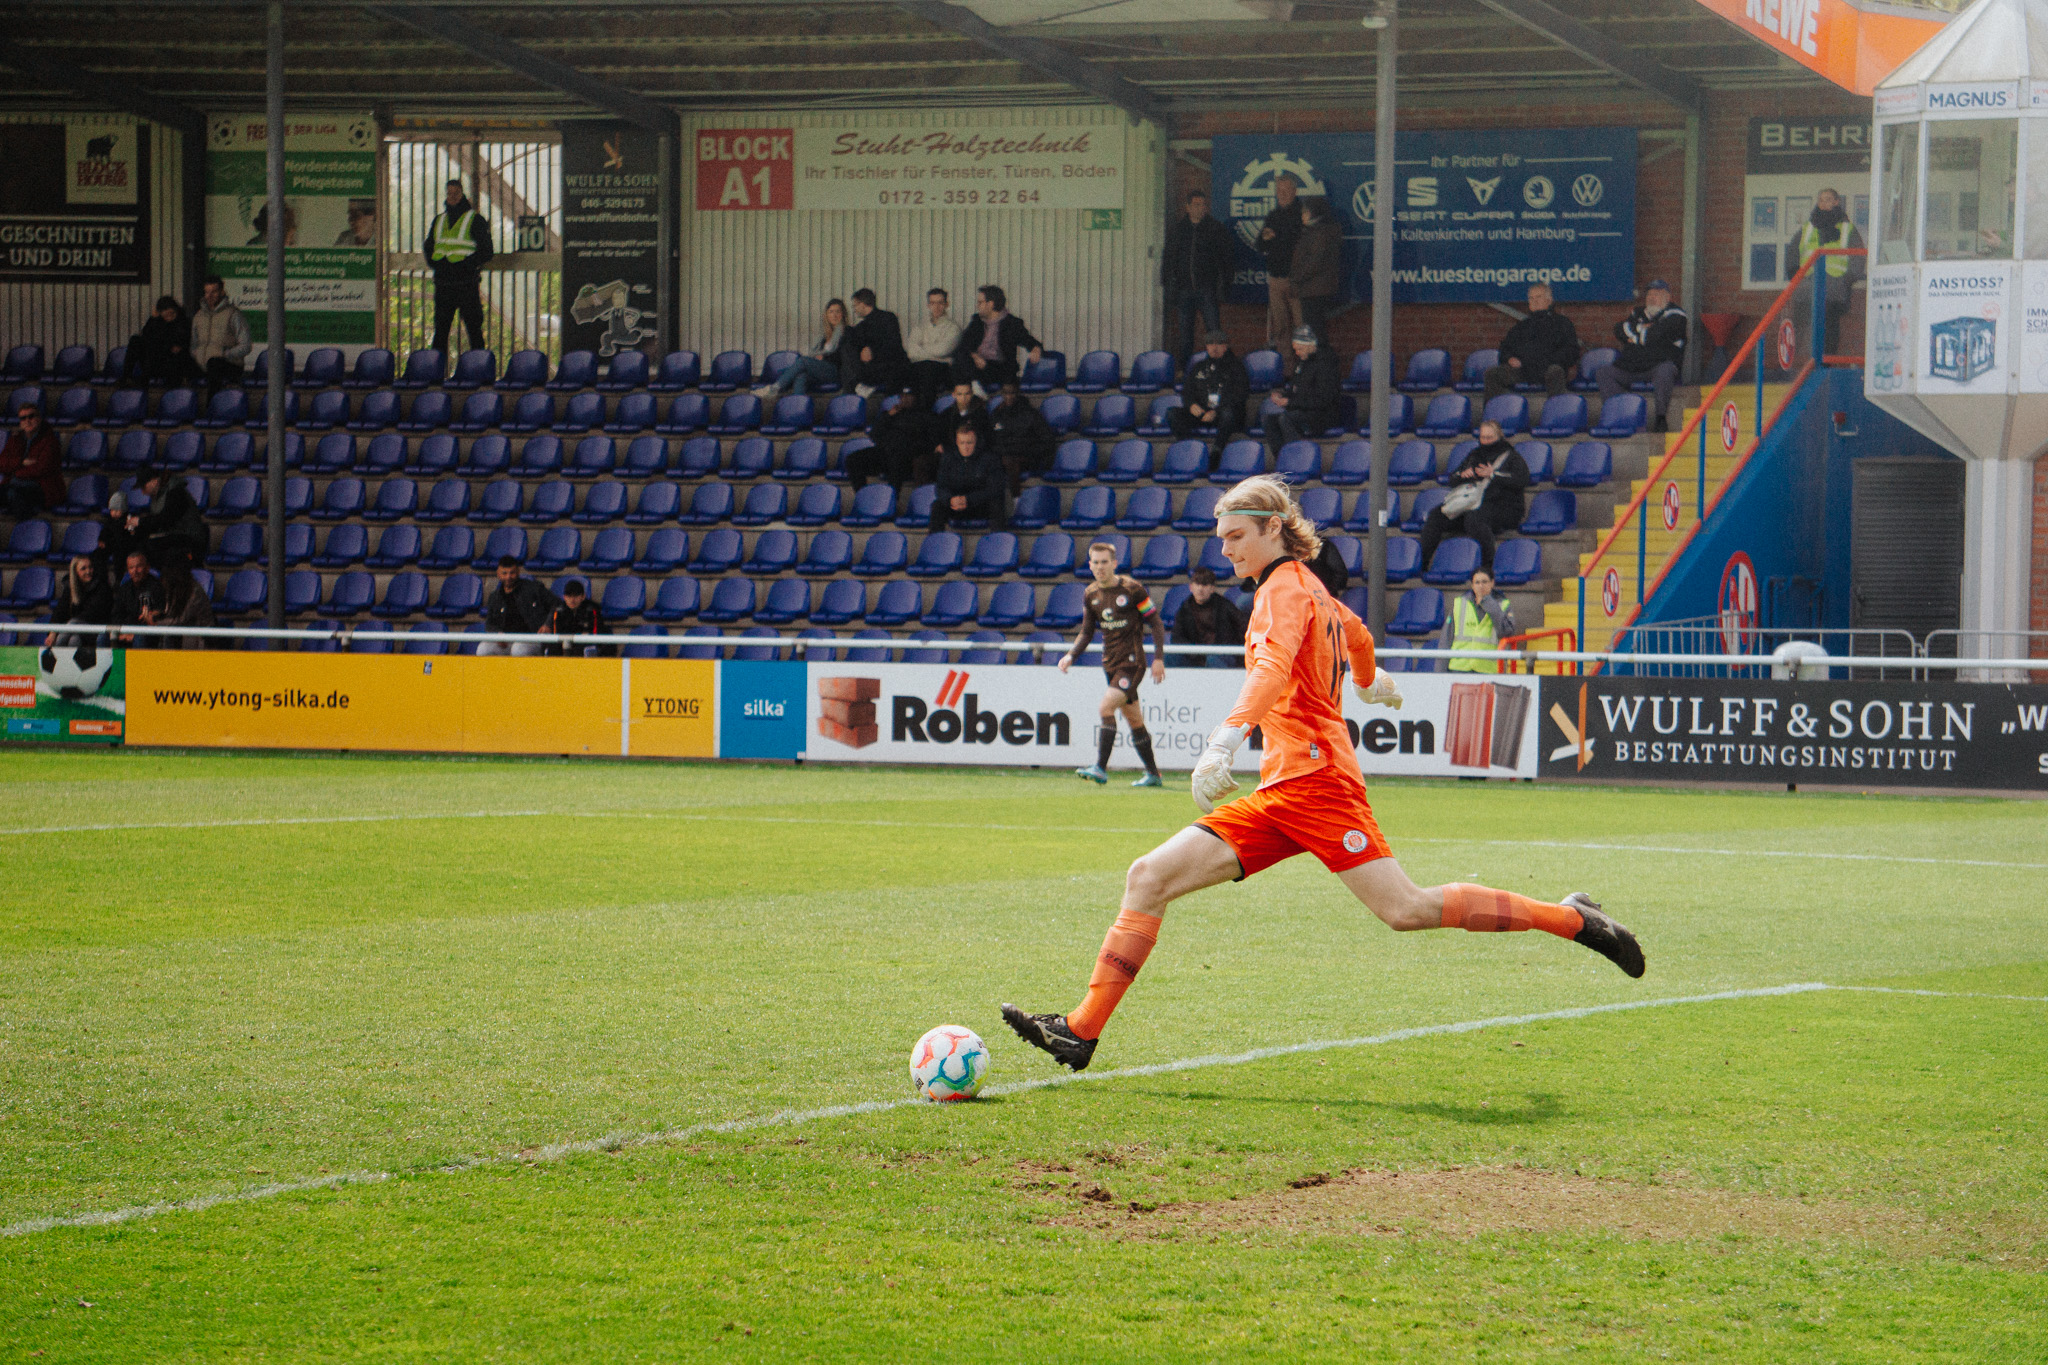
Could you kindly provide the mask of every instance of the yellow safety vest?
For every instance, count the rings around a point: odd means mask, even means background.
[[[460,219],[450,222],[445,211],[438,216],[431,259],[440,262],[459,263],[475,253],[475,244],[470,234],[475,215],[473,210],[465,212]]]
[[[1852,224],[1847,220],[1838,226],[1838,240],[1825,242],[1811,220],[1803,225],[1800,237],[1800,263],[1803,267],[1819,249],[1825,248],[1847,248],[1851,243]],[[1831,256],[1826,260],[1825,269],[1828,275],[1839,278],[1847,274],[1851,258],[1844,256]]]
[[[1481,612],[1468,592],[1456,598],[1452,606],[1453,638],[1451,647],[1453,651],[1491,651],[1498,648],[1498,641],[1492,621],[1485,613]],[[1499,661],[1491,659],[1453,659],[1447,664],[1448,671],[1499,673]]]

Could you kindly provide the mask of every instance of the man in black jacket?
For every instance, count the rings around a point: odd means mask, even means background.
[[[898,317],[893,312],[878,309],[874,290],[863,287],[852,294],[852,308],[855,318],[849,341],[854,357],[852,371],[855,393],[864,398],[895,391],[909,376],[909,362]]]
[[[579,579],[572,579],[564,584],[560,601],[539,629],[539,633],[565,637],[611,634],[595,601],[587,595],[586,585]],[[584,657],[586,646],[563,644],[552,644],[542,647],[548,657]],[[596,646],[593,651],[595,657],[613,657],[616,652],[612,646]]]
[[[459,312],[472,349],[485,347],[480,289],[480,269],[494,254],[487,222],[467,198],[458,179],[446,183],[444,210],[431,221],[421,249],[433,273],[435,320],[432,348],[446,353],[452,323]]]
[[[1242,645],[1246,626],[1245,618],[1232,601],[1218,589],[1214,571],[1198,565],[1190,574],[1190,595],[1177,610],[1172,628],[1171,642],[1186,645]],[[1208,666],[1209,655],[1178,655],[1174,661],[1177,666],[1195,668]]]
[[[140,549],[128,555],[123,577],[114,586],[112,598],[112,624],[119,626],[142,624],[155,625],[165,606],[165,596],[161,579],[151,570],[149,558]],[[112,636],[113,641],[129,648],[156,648],[159,643],[158,637],[119,633]]]
[[[941,444],[949,447],[953,444],[954,428],[963,425],[972,426],[980,440],[981,448],[986,452],[992,451],[994,446],[994,425],[989,405],[969,382],[955,382],[952,391],[953,402],[949,408],[938,414],[944,424],[941,435]]]
[[[1441,506],[1431,511],[1421,530],[1419,547],[1426,570],[1441,539],[1448,534],[1459,533],[1473,538],[1480,546],[1482,567],[1492,569],[1497,533],[1519,526],[1526,513],[1526,491],[1533,479],[1525,458],[1505,438],[1498,423],[1486,419],[1478,427],[1479,442],[1448,476],[1453,490],[1484,481],[1480,505],[1454,517],[1446,516]]]
[[[1265,424],[1267,443],[1275,455],[1289,440],[1319,441],[1325,431],[1336,423],[1340,411],[1341,377],[1335,352],[1318,344],[1315,332],[1305,325],[1296,328],[1291,342],[1297,361],[1294,377],[1272,397],[1283,409]]]
[[[1541,283],[1530,286],[1527,292],[1528,314],[1509,329],[1499,347],[1499,362],[1484,373],[1484,403],[1525,383],[1542,383],[1549,395],[1563,394],[1582,350],[1572,321],[1555,308],[1551,287]]]
[[[907,382],[892,406],[882,405],[871,427],[873,445],[853,452],[844,459],[850,485],[856,492],[872,479],[880,479],[901,490],[913,484],[935,462],[937,449],[946,436],[945,424],[929,407],[918,402],[913,386]]]
[[[1035,406],[1021,394],[1018,383],[1013,380],[1003,386],[1000,404],[990,412],[995,450],[1008,476],[1010,496],[1015,498],[1020,492],[1023,472],[1041,472],[1050,466],[1057,447],[1056,434]]]
[[[145,468],[136,473],[136,487],[149,498],[150,511],[140,519],[135,531],[151,563],[160,569],[179,561],[189,568],[202,562],[210,546],[210,535],[202,513],[182,479],[170,479],[163,470]]]
[[[126,384],[150,384],[177,385],[195,381],[203,377],[191,356],[191,321],[175,297],[166,295],[158,298],[153,314],[129,341],[124,359],[122,382]]]
[[[997,530],[1006,529],[1008,520],[1005,492],[1005,471],[995,451],[982,443],[976,426],[962,423],[953,432],[951,448],[941,456],[935,478],[936,492],[928,526],[930,532],[946,530],[949,520],[958,517],[986,517]]]
[[[1220,453],[1234,435],[1244,432],[1246,404],[1249,396],[1249,375],[1243,362],[1230,350],[1227,332],[1213,328],[1205,338],[1204,355],[1193,362],[1183,383],[1184,405],[1168,409],[1168,421],[1176,440],[1193,439],[1199,426],[1213,426],[1216,431],[1209,464],[1214,468]]]
[[[1291,278],[1293,250],[1305,226],[1297,200],[1299,184],[1292,174],[1283,173],[1274,180],[1275,206],[1268,214],[1261,228],[1258,247],[1265,259],[1269,300],[1267,342],[1275,349],[1280,349],[1303,322],[1299,301],[1293,290]]]
[[[983,285],[977,291],[976,317],[964,328],[954,356],[954,380],[973,383],[979,396],[984,397],[1021,373],[1015,357],[1020,349],[1026,350],[1032,363],[1042,358],[1042,345],[1021,320],[1008,312],[1006,293],[999,285]]]
[[[1614,335],[1622,343],[1616,363],[1600,367],[1595,375],[1603,401],[1627,392],[1633,382],[1647,377],[1653,386],[1654,397],[1652,431],[1668,432],[1667,412],[1689,334],[1689,319],[1684,310],[1673,305],[1669,286],[1663,279],[1655,279],[1646,288],[1644,302],[1615,326]]]
[[[487,633],[536,634],[547,623],[557,604],[556,597],[537,581],[522,575],[520,560],[508,555],[500,558],[496,572],[498,583],[486,600],[484,622]],[[532,642],[481,642],[477,647],[478,656],[499,656],[532,657],[542,653],[542,645]]]
[[[1232,265],[1231,232],[1209,214],[1209,196],[1198,188],[1186,196],[1186,211],[1168,230],[1161,258],[1161,283],[1165,290],[1167,317],[1179,319],[1178,341],[1173,353],[1177,364],[1184,370],[1194,349],[1195,321],[1198,313],[1208,332],[1220,327],[1220,299]]]

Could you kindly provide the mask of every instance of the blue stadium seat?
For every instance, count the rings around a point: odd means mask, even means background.
[[[1346,534],[1338,534],[1329,537],[1327,543],[1335,550],[1349,577],[1354,581],[1362,580],[1365,575],[1363,544],[1359,538]]]
[[[73,557],[94,554],[98,550],[101,527],[100,521],[78,521],[68,526],[48,554],[48,559],[53,565],[66,566]]]
[[[1551,446],[1545,441],[1528,440],[1515,443],[1515,449],[1523,458],[1529,468],[1532,485],[1551,481],[1553,477]]]
[[[544,352],[533,349],[521,349],[512,354],[503,373],[495,382],[495,386],[500,392],[523,393],[544,385],[548,377],[548,361]]]
[[[1402,391],[1413,394],[1433,392],[1450,384],[1450,359],[1448,350],[1440,348],[1429,348],[1415,353],[1411,356],[1406,372],[1396,385]]]
[[[1112,437],[1132,430],[1135,425],[1136,415],[1134,400],[1126,394],[1108,393],[1097,399],[1091,414],[1083,429],[1083,434],[1092,437]]]
[[[1250,393],[1265,393],[1284,385],[1284,366],[1280,353],[1267,347],[1249,352],[1244,358],[1248,376]]]
[[[895,488],[886,484],[872,483],[864,486],[855,493],[851,509],[843,516],[843,524],[848,527],[863,528],[881,525],[893,519],[896,511],[897,493]]]
[[[416,472],[437,476],[443,471],[439,469],[412,471],[406,469],[409,458],[409,440],[402,435],[386,432],[371,438],[364,459],[364,468],[379,474],[396,474],[402,472]]]
[[[905,570],[914,577],[943,577],[961,571],[963,547],[960,535],[949,530],[926,534],[915,556]]]
[[[801,483],[824,476],[826,472],[826,447],[822,440],[814,436],[804,436],[790,442],[785,450],[782,465],[771,470],[773,477],[782,481]]]
[[[1500,364],[1499,351],[1495,348],[1487,348],[1473,351],[1467,355],[1460,376],[1453,385],[1455,390],[1467,393],[1482,392],[1484,388],[1484,375],[1487,370]]]
[[[634,534],[625,527],[610,527],[599,531],[594,537],[590,547],[583,555],[577,566],[583,573],[594,575],[610,575],[625,569],[634,558]]]
[[[657,577],[664,577],[676,571],[689,558],[690,542],[688,533],[673,527],[662,527],[651,533],[643,551],[631,566],[635,573]]]
[[[203,460],[206,438],[200,432],[187,430],[174,432],[167,436],[155,463],[157,468],[171,472],[185,472],[194,469]]]
[[[378,487],[376,498],[361,512],[365,521],[376,523],[388,523],[411,517],[417,509],[417,484],[415,480],[403,477],[394,477],[383,481]]]
[[[1183,400],[1178,394],[1163,394],[1151,400],[1143,416],[1139,421],[1135,430],[1137,435],[1143,437],[1164,437],[1173,434],[1169,413],[1175,408],[1183,405]]]
[[[729,392],[750,385],[753,381],[751,355],[746,351],[734,350],[720,353],[714,358],[709,376],[702,384],[703,390],[713,393]]]
[[[395,381],[395,357],[390,350],[383,348],[369,348],[359,353],[351,375],[342,381],[342,387],[354,390],[364,390],[390,387]]]
[[[1481,550],[1477,541],[1465,536],[1451,536],[1441,540],[1424,571],[1424,582],[1434,585],[1457,585],[1465,583],[1481,563]]]
[[[846,625],[865,618],[865,586],[851,579],[839,578],[826,584],[817,605],[811,613],[810,619],[821,625]]]
[[[1553,439],[1569,438],[1585,428],[1587,420],[1587,404],[1583,395],[1567,393],[1549,397],[1544,404],[1541,414],[1531,428],[1531,434],[1538,437]]]
[[[523,486],[511,478],[499,478],[486,483],[481,497],[474,509],[468,512],[468,519],[479,524],[493,524],[520,516],[525,509],[525,496]]]
[[[45,353],[42,346],[30,343],[13,346],[7,352],[4,365],[0,365],[0,383],[32,384],[42,380],[45,367]]]
[[[1149,442],[1134,438],[1118,442],[1112,449],[1108,460],[1101,469],[1098,476],[1104,483],[1129,483],[1151,477],[1153,463],[1152,448]]]
[[[675,658],[685,660],[714,660],[721,657],[721,650],[714,644],[686,644],[676,647]],[[716,639],[723,635],[717,627],[707,626],[690,627],[684,634],[686,638]]]
[[[700,585],[696,579],[683,576],[664,578],[657,589],[654,602],[645,609],[644,616],[650,622],[671,622],[683,620],[697,613],[700,601]]]
[[[1605,441],[1582,441],[1572,445],[1556,481],[1561,488],[1587,488],[1606,482],[1612,478],[1612,449]]]
[[[625,620],[642,614],[648,601],[645,581],[629,574],[616,577],[605,584],[600,600],[600,611],[607,621]]]
[[[975,585],[963,579],[956,579],[941,584],[934,595],[931,607],[924,612],[923,621],[926,626],[943,629],[957,627],[971,620],[978,610],[978,591]]]
[[[1057,435],[1070,435],[1078,429],[1081,423],[1080,400],[1071,393],[1056,393],[1045,398],[1040,405],[1040,414]]]
[[[1197,563],[1199,567],[1206,567],[1216,574],[1219,581],[1226,583],[1235,580],[1235,571],[1222,552],[1222,541],[1212,534],[1203,543]]]
[[[1073,377],[1065,386],[1068,392],[1075,394],[1098,394],[1118,386],[1121,375],[1121,361],[1117,352],[1110,350],[1098,350],[1085,353]]]
[[[1094,442],[1079,438],[1062,442],[1057,448],[1052,464],[1041,476],[1045,482],[1059,484],[1082,482],[1094,476],[1097,463],[1097,450]]]
[[[866,399],[858,394],[842,394],[832,398],[827,406],[824,417],[812,424],[810,429],[820,436],[845,435],[865,429],[868,421]]]
[[[732,515],[731,520],[735,526],[759,526],[783,519],[787,510],[788,488],[782,484],[766,483],[755,485],[748,490],[741,508]]]
[[[598,377],[596,356],[591,350],[582,349],[566,352],[554,377],[546,382],[545,388],[553,391],[575,393],[594,386]]]
[[[756,479],[772,476],[775,444],[768,438],[761,436],[748,436],[736,443],[732,456],[731,471],[735,479]]]
[[[1646,424],[1648,404],[1641,394],[1626,393],[1604,400],[1598,421],[1591,428],[1589,434],[1596,438],[1608,440],[1623,439],[1641,432]]]
[[[243,387],[255,390],[267,390],[269,381],[271,353],[267,347],[256,353],[254,363],[247,371],[242,381]],[[283,352],[286,383],[291,384],[296,368],[296,352],[287,347]]]
[[[264,484],[256,478],[245,475],[231,478],[224,483],[212,509],[206,514],[209,520],[235,520],[255,515],[264,501]]]
[[[306,390],[319,390],[343,385],[346,377],[344,356],[338,347],[321,347],[310,352],[303,367],[297,375],[289,380],[291,387]]]
[[[95,387],[110,388],[121,385],[124,381],[125,359],[128,348],[124,345],[110,348],[103,364],[90,381]]]
[[[1433,587],[1416,587],[1405,590],[1398,601],[1396,611],[1387,628],[1390,634],[1413,636],[1434,634],[1442,628],[1445,612],[1443,594]]]
[[[1222,485],[1234,484],[1245,478],[1265,471],[1266,448],[1256,440],[1236,439],[1227,444],[1209,477],[1212,483]]]
[[[656,435],[642,435],[634,438],[629,444],[625,462],[625,476],[640,481],[655,478],[667,473],[668,449],[666,441]]]
[[[94,382],[94,348],[88,345],[73,345],[60,348],[49,372],[50,380],[56,384],[89,384]]]
[[[210,452],[202,451],[196,468],[203,473],[236,473],[248,468],[254,453],[254,441],[251,434],[242,430],[230,430],[216,438]],[[104,439],[103,433],[82,432],[72,438],[66,459],[69,465],[86,465],[99,462],[88,458],[80,449],[80,444],[90,438]]]
[[[793,350],[784,349],[772,352],[763,361],[760,376],[763,385],[773,385],[799,359],[799,353]]]
[[[595,393],[576,393],[571,396],[566,407],[551,429],[558,434],[582,434],[602,425],[606,406],[603,397]]]
[[[1419,440],[1406,440],[1396,445],[1390,453],[1388,482],[1397,488],[1433,481],[1436,477],[1437,468],[1435,447],[1430,442]]]
[[[96,472],[72,476],[68,484],[65,498],[58,506],[49,510],[52,515],[62,517],[83,517],[95,515],[105,506],[109,493],[107,477]]]
[[[581,554],[581,537],[573,527],[556,526],[543,531],[527,565],[534,573],[555,573],[567,568],[577,562]]]
[[[442,656],[448,652],[447,625],[437,619],[413,623],[407,633],[416,638],[408,639],[399,652],[408,655]]]
[[[497,362],[495,354],[487,349],[470,349],[458,355],[454,374],[445,381],[444,388],[455,391],[468,391],[490,386],[495,383],[497,376]]]
[[[415,519],[424,523],[440,523],[466,516],[470,508],[471,492],[468,480],[450,476],[440,479],[431,488],[426,505],[415,512]]]
[[[264,530],[261,524],[253,522],[236,522],[223,528],[217,547],[206,556],[206,564],[211,567],[226,569],[239,568],[260,556],[263,551]],[[96,523],[78,523],[82,525],[97,528]]]
[[[396,379],[388,381],[391,387],[409,390],[429,389],[441,384],[445,374],[446,357],[443,352],[427,348],[411,351],[407,358],[403,372]]]
[[[462,408],[456,418],[449,423],[449,431],[462,433],[472,433],[486,431],[500,426],[503,416],[503,396],[493,391],[470,393],[464,400]],[[340,398],[345,396],[337,393],[333,397]]]
[[[1060,508],[1060,496],[1057,489],[1044,484],[1034,484],[1022,490],[1012,510],[1011,524],[1014,529],[1035,530],[1051,524],[1058,519]]]
[[[60,428],[90,426],[97,414],[98,393],[87,385],[66,389],[60,394],[55,411],[50,416],[51,425]],[[239,394],[239,390],[223,391]],[[199,421],[194,425],[205,425]]]
[[[722,450],[716,438],[701,436],[684,441],[678,455],[677,468],[678,477],[686,479],[707,478],[719,472],[722,459]]]
[[[430,390],[416,395],[406,416],[396,423],[396,429],[403,432],[416,433],[430,432],[448,425],[452,417],[452,397],[443,390]]]
[[[798,574],[808,577],[828,577],[850,571],[852,560],[852,538],[847,532],[838,530],[825,530],[812,537],[810,548],[795,569]]]
[[[754,619],[766,625],[789,625],[807,619],[810,613],[811,585],[799,579],[782,579],[771,584],[764,602],[754,614]]]
[[[246,568],[238,571],[229,579],[221,591],[216,610],[217,617],[230,620],[262,609],[267,604],[267,577],[264,569]]]
[[[523,478],[543,478],[559,474],[563,468],[563,447],[559,438],[549,432],[531,437],[522,444],[514,474]],[[500,446],[488,436],[471,444],[471,457],[473,462],[484,449],[509,449],[509,441]]]
[[[547,524],[567,518],[574,510],[574,487],[564,480],[554,479],[538,484],[525,510],[519,514],[519,521],[528,524]]]
[[[1054,585],[1048,595],[1044,607],[1035,619],[1035,624],[1044,629],[1063,632],[1072,631],[1079,627],[1085,607],[1084,599],[1085,589],[1080,583],[1065,582]]]
[[[1602,367],[1616,363],[1618,359],[1618,349],[1610,347],[1598,347],[1583,351],[1569,388],[1579,393],[1591,393],[1598,391],[1597,371]]]
[[[614,353],[606,369],[605,377],[594,385],[601,392],[626,393],[646,386],[650,375],[649,359],[645,352],[638,350],[621,350]]]
[[[1437,439],[1459,437],[1471,430],[1471,400],[1463,394],[1440,394],[1431,400],[1425,416],[1415,429],[1418,436]]]
[[[1319,445],[1311,441],[1292,441],[1283,445],[1277,454],[1275,462],[1275,472],[1290,484],[1299,485],[1319,480],[1321,475],[1321,451]]]
[[[244,427],[248,416],[247,393],[239,388],[224,388],[214,394],[208,402],[205,413],[193,422],[194,427],[206,430],[222,430]],[[81,392],[88,397],[97,397],[91,389],[74,389],[65,394],[66,400]],[[90,424],[93,414],[87,413],[77,420],[83,424]],[[60,425],[64,407],[60,403]],[[346,403],[346,395],[336,395],[343,398]]]
[[[725,398],[720,406],[717,420],[709,425],[708,430],[713,435],[741,435],[754,430],[760,425],[762,414],[761,400],[751,393],[738,393]]]
[[[1157,484],[1133,489],[1126,499],[1121,513],[1114,522],[1119,529],[1128,532],[1147,532],[1158,529],[1171,515],[1171,492],[1166,488]]]
[[[1075,553],[1075,542],[1073,536],[1061,531],[1046,531],[1037,536],[1019,566],[1018,573],[1025,578],[1052,578],[1065,576],[1071,566]]]
[[[961,570],[966,576],[980,578],[1005,576],[1015,571],[1018,559],[1018,545],[1014,533],[996,531],[983,535],[977,543],[973,554]]]
[[[873,532],[867,539],[859,558],[852,567],[852,572],[861,577],[879,577],[903,571],[908,557],[908,541],[900,531],[887,530]]]
[[[1215,507],[1224,490],[1213,486],[1193,489],[1188,492],[1179,512],[1170,523],[1176,531],[1213,534],[1215,525]]]
[[[49,557],[54,535],[51,522],[37,518],[17,522],[10,531],[8,541],[4,549],[0,549],[0,564],[23,564]]]
[[[1095,532],[1077,543],[1076,557],[1071,576],[1078,579],[1087,579],[1092,577],[1088,564],[1089,547],[1096,543],[1107,543],[1116,547],[1118,559],[1117,568],[1118,573],[1130,574],[1132,566],[1131,539],[1118,531]]]
[[[1525,517],[1520,529],[1524,536],[1556,535],[1577,527],[1577,507],[1575,494],[1557,489],[1546,489],[1537,492],[1529,501]]]
[[[193,389],[181,387],[167,390],[159,401],[156,415],[146,420],[144,426],[159,430],[172,429],[190,424],[199,415],[197,394]],[[9,403],[10,412],[23,405],[22,394],[18,390]]]
[[[1360,485],[1370,480],[1371,448],[1369,440],[1353,439],[1340,443],[1333,451],[1329,467],[1321,475],[1323,483],[1335,487],[1347,487]]]
[[[1035,612],[1034,592],[1030,584],[1015,581],[997,583],[993,588],[987,605],[980,614],[978,620],[983,627],[1004,630],[1021,625],[1030,620]]]
[[[1207,444],[1198,440],[1190,439],[1175,442],[1168,447],[1161,465],[1153,477],[1161,484],[1185,484],[1205,476],[1208,468],[1209,453]]]
[[[958,661],[962,667],[1000,665],[1011,661],[1009,655],[999,647],[1006,639],[1001,632],[990,630],[977,630],[969,633],[967,639],[974,646],[961,651]]]
[[[130,430],[122,433],[108,462],[109,467],[116,470],[128,470],[137,469],[154,462],[157,448],[157,439],[155,433],[142,430]]]
[[[505,418],[502,424],[502,430],[509,433],[528,433],[552,428],[557,418],[556,398],[550,393],[527,392],[519,397],[510,416]]]
[[[666,480],[657,480],[640,485],[633,510],[625,515],[626,524],[636,526],[659,525],[674,519],[681,510],[681,491],[679,485]]]
[[[809,430],[814,419],[814,404],[810,395],[791,393],[778,399],[772,412],[764,417],[758,427],[763,436],[783,436]]]
[[[1371,389],[1371,378],[1374,352],[1369,349],[1356,354],[1348,371],[1341,384],[1342,390],[1349,393],[1368,393]],[[1253,389],[1256,393],[1262,386],[1254,384]],[[1280,387],[1278,382],[1264,387]]]
[[[922,594],[919,585],[906,579],[892,579],[882,585],[874,605],[866,615],[871,624],[881,626],[898,626],[918,621],[922,613]]]
[[[1402,529],[1412,532],[1419,532],[1431,513],[1441,504],[1448,495],[1449,489],[1439,486],[1431,486],[1423,489],[1415,494],[1411,501],[1407,515],[1400,523]]]
[[[316,521],[339,521],[361,515],[365,504],[365,486],[361,478],[343,477],[329,483],[320,504],[311,514]]]
[[[375,601],[375,579],[366,571],[356,570],[338,574],[324,604],[318,606],[318,615],[330,619],[348,619],[370,609]],[[318,589],[318,574],[309,575]],[[287,582],[299,576],[295,573],[287,575]],[[288,590],[288,612],[290,607]]]
[[[616,468],[616,443],[612,437],[601,435],[590,435],[579,440],[575,448],[574,456],[566,471],[571,478],[596,478],[613,473]]]
[[[924,484],[913,488],[896,518],[895,525],[912,530],[921,529],[929,524],[932,508],[936,500],[936,487],[931,484]]]
[[[1038,361],[1027,360],[1020,375],[1019,392],[1028,395],[1044,394],[1066,387],[1066,355],[1062,352],[1044,349]]]
[[[697,387],[701,377],[701,362],[697,351],[679,350],[666,353],[656,373],[648,382],[646,388],[655,393],[673,393]]]
[[[1389,536],[1387,540],[1387,581],[1391,583],[1404,582],[1421,572],[1420,544],[1418,540],[1404,536]]]
[[[1175,533],[1152,536],[1146,543],[1144,551],[1133,571],[1133,576],[1141,580],[1156,581],[1186,576],[1189,567],[1187,538]]]
[[[1068,511],[1061,521],[1061,526],[1068,530],[1094,531],[1112,522],[1116,515],[1115,493],[1109,488],[1101,485],[1089,485],[1078,490]]]
[[[797,541],[794,532],[779,529],[766,532],[757,538],[754,549],[740,566],[741,572],[755,576],[772,576],[788,571],[795,566],[797,551]]]
[[[354,417],[345,423],[348,430],[362,432],[379,432],[394,428],[398,425],[401,415],[400,401],[396,392],[388,389],[378,389],[363,394]]]
[[[405,523],[386,526],[380,532],[376,548],[365,560],[365,567],[375,570],[414,567],[420,559],[422,551],[420,528],[416,524]],[[441,528],[447,530],[468,528]]]
[[[1137,395],[1150,394],[1175,386],[1173,357],[1165,350],[1150,350],[1136,356],[1129,373],[1121,386],[1124,393]]]
[[[830,480],[842,482],[849,480],[845,462],[854,454],[873,447],[874,443],[867,435],[853,435],[842,442],[838,450],[828,463],[826,475]]]
[[[1528,402],[1526,397],[1517,393],[1500,394],[1485,405],[1481,416],[1483,420],[1491,420],[1500,424],[1503,436],[1510,438],[1523,432],[1526,428],[1528,420]]]
[[[604,525],[625,516],[627,501],[627,486],[621,483],[607,480],[591,485],[586,492],[582,507],[572,515],[571,520],[577,525]]]
[[[1525,538],[1501,540],[1497,545],[1493,569],[1497,584],[1504,586],[1520,586],[1533,580],[1541,572],[1541,547],[1538,541]]]
[[[483,600],[483,579],[474,573],[463,571],[450,574],[443,578],[432,605],[424,609],[428,617],[440,620],[458,619],[476,614],[480,610]]]
[[[1297,498],[1304,515],[1317,524],[1318,528],[1326,534],[1343,524],[1342,495],[1338,489],[1326,487],[1303,489]]]
[[[318,474],[337,474],[353,469],[356,459],[356,442],[354,437],[344,432],[330,432],[316,443],[312,458],[307,467],[309,471]]]
[[[429,581],[423,573],[406,570],[393,574],[387,582],[382,599],[371,610],[373,616],[384,619],[399,619],[423,611],[429,601]]]

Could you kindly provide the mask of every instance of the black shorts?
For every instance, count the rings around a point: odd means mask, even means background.
[[[1122,691],[1125,697],[1124,705],[1136,705],[1139,699],[1139,687],[1146,671],[1142,665],[1131,665],[1124,668],[1113,670],[1105,668],[1105,679],[1109,687]]]

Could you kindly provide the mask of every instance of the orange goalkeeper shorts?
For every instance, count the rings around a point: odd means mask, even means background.
[[[1391,853],[1371,811],[1363,782],[1341,776],[1332,764],[1316,771],[1263,788],[1217,809],[1195,823],[1230,845],[1241,865],[1240,880],[1304,851],[1313,854],[1332,872],[1341,873]]]

